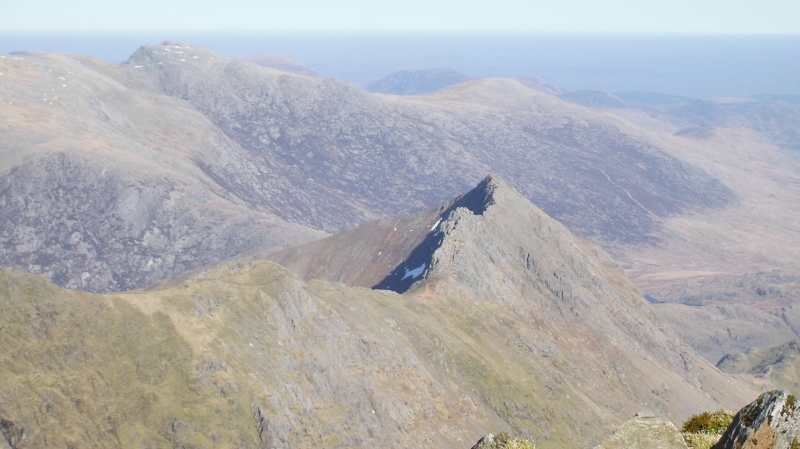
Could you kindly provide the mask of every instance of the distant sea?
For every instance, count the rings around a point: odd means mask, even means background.
[[[269,52],[282,54],[313,68],[322,75],[356,83],[374,81],[396,71],[450,67],[476,77],[536,76],[570,90],[589,88],[618,92],[640,90],[695,97],[745,96],[761,94],[800,95],[800,35],[780,36],[747,36],[567,35],[513,35],[361,34],[206,34],[182,32],[158,32],[135,34],[13,34],[0,32],[0,52],[7,53],[17,50],[30,50],[77,53],[112,62],[124,62],[140,45],[168,40],[199,45],[227,56],[234,56]]]

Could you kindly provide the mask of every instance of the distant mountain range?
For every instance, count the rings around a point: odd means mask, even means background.
[[[253,63],[261,66],[299,75],[314,77],[321,77],[318,73],[312,69],[298,62],[275,53],[261,53],[263,54],[250,55],[237,57],[234,59]]]

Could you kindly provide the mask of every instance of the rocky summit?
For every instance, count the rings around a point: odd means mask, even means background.
[[[491,175],[473,189],[441,207],[413,215],[371,222],[325,239],[275,253],[269,257],[307,278],[349,283],[355,287],[373,287],[426,298],[460,298],[462,310],[472,304],[488,303],[512,313],[512,322],[502,321],[518,333],[514,340],[506,340],[528,357],[553,363],[525,365],[523,379],[552,382],[581,410],[613,409],[611,423],[647,405],[672,419],[684,419],[703,402],[710,409],[720,408],[708,402],[707,392],[718,405],[735,397],[744,403],[743,391],[730,391],[730,381],[678,340],[612,260],[601,249],[572,235],[565,227],[543,213],[506,182]],[[509,419],[521,419],[559,395],[543,397],[521,393],[514,400],[520,411],[507,411]],[[704,385],[701,395],[688,400],[696,386],[695,380]],[[611,378],[619,376],[632,381],[610,382]],[[485,341],[509,337],[484,336]],[[501,345],[496,351],[508,353]]]

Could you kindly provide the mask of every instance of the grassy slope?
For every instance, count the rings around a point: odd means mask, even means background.
[[[600,384],[589,384],[594,375],[579,371],[583,365],[559,348],[555,330],[522,319],[505,307],[482,300],[465,301],[439,294],[424,284],[406,296],[318,281],[306,283],[274,263],[229,263],[162,290],[101,296],[58,289],[43,278],[10,270],[0,271],[0,415],[27,431],[26,447],[255,447],[263,444],[297,448],[328,447],[469,447],[487,431],[505,431],[537,441],[538,448],[577,448],[596,443],[643,405],[625,396],[638,388],[651,388],[646,378],[617,398],[626,374],[610,373]],[[635,378],[639,370],[626,373]],[[580,339],[580,328],[572,331]]]

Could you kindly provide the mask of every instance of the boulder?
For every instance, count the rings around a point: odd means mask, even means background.
[[[669,421],[655,417],[651,412],[640,412],[632,419],[618,427],[611,436],[594,449],[687,449],[687,445],[677,428]]]
[[[795,449],[799,447],[798,438],[798,422],[800,422],[800,411],[796,397],[784,390],[777,390],[765,393],[739,411],[733,421],[720,440],[712,449]]]

